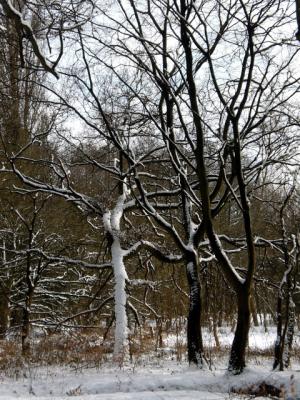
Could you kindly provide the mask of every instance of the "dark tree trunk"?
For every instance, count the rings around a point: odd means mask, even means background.
[[[232,344],[228,370],[234,374],[238,374],[242,372],[245,367],[246,363],[246,351],[248,343],[248,337],[250,325],[250,319],[251,315],[250,306],[250,294],[246,288],[244,286],[238,291],[237,295],[238,309],[238,316],[234,339]]]
[[[283,323],[282,322],[282,298],[281,294],[278,295],[277,304],[277,308],[276,312],[277,320],[277,335],[274,350],[274,359],[273,368],[274,370],[278,368],[281,371],[283,371],[283,359],[282,354],[283,348],[282,327]]]
[[[278,295],[277,308],[277,336],[274,349],[274,357],[273,370],[277,369],[280,371],[282,371],[290,366],[290,357],[292,349],[294,331],[295,319],[294,304],[291,297],[291,293],[286,293],[285,306],[285,310],[283,310],[283,301],[282,297],[283,295],[282,293]]]
[[[7,331],[9,327],[10,317],[9,302],[6,293],[2,293],[0,297],[0,339],[2,339],[2,340],[6,338]]]
[[[296,9],[297,25],[298,29],[297,30],[296,36],[297,40],[299,40],[300,42],[300,0],[297,0],[295,1],[296,5]]]
[[[28,356],[28,355],[30,351],[29,334],[30,334],[30,316],[27,308],[26,307],[23,311],[23,320],[21,337],[22,343],[22,354],[24,357]]]
[[[203,345],[201,329],[201,314],[202,310],[201,297],[201,287],[198,276],[198,268],[196,256],[194,253],[189,253],[186,258],[187,264],[187,276],[189,287],[189,292],[190,296],[189,301],[189,310],[187,324],[187,336],[188,356],[188,360],[190,364],[194,364],[202,368],[204,359],[203,356]]]
[[[25,358],[29,355],[30,351],[30,312],[32,303],[33,293],[33,288],[31,285],[27,295],[25,303],[25,306],[23,310],[22,332],[21,334],[22,348],[22,354]]]

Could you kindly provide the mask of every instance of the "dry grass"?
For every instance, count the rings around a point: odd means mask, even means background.
[[[19,344],[14,341],[10,341],[0,340],[0,371],[4,372],[7,375],[13,378],[17,379],[21,377],[23,373],[22,373],[24,366],[24,360],[21,356],[21,348],[20,344]]]
[[[32,349],[30,356],[30,362],[41,365],[58,365],[63,364],[76,367],[81,366],[94,366],[98,367],[106,361],[111,351],[111,346],[109,346],[108,342],[103,344],[101,338],[96,334],[78,332],[73,334],[63,335],[64,336],[58,334],[47,336],[31,347]]]
[[[21,356],[21,347],[18,338],[0,342],[0,370],[7,375],[18,378],[18,371],[28,364],[35,366],[65,365],[76,368],[85,367],[98,367],[108,360],[112,348],[108,345],[103,345],[97,335],[91,334],[78,333],[76,334],[61,335],[56,334],[43,337],[31,343],[31,349],[29,355],[25,358]]]
[[[22,358],[21,353],[20,338],[11,339],[6,341],[0,341],[0,371],[8,375],[16,377],[22,375],[22,370],[25,364],[29,364],[35,366],[63,365],[70,366],[74,368],[99,367],[104,363],[112,360],[113,341],[112,332],[110,332],[103,343],[103,333],[99,330],[85,331],[73,330],[64,334],[60,333],[46,335],[35,339],[31,344],[31,351],[27,359]],[[129,354],[130,362],[135,363],[141,363],[154,362],[158,359],[171,359],[178,362],[187,362],[186,347],[184,337],[184,333],[165,331],[158,333],[150,327],[147,326],[142,329],[138,328],[129,336]],[[230,348],[224,346],[218,347],[213,345],[206,348],[206,358],[211,367],[215,368],[222,362],[228,359]],[[268,363],[273,357],[273,347],[262,350],[258,349],[248,349],[248,359],[259,365],[263,363],[268,359]],[[173,342],[172,346],[167,347],[167,340],[170,333],[176,338]],[[299,358],[299,346],[294,346],[293,359]]]

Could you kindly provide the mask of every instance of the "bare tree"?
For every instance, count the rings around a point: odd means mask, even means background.
[[[209,240],[213,257],[217,259],[222,271],[236,292],[238,308],[238,320],[228,368],[235,373],[241,372],[245,365],[245,357],[250,321],[250,298],[256,265],[255,242],[249,195],[262,170],[275,163],[293,163],[278,145],[284,134],[288,148],[294,141],[294,130],[298,123],[298,115],[293,115],[293,97],[298,91],[299,76],[291,74],[298,49],[288,48],[289,34],[285,40],[288,57],[282,57],[282,36],[278,36],[283,26],[289,23],[292,17],[291,2],[279,2],[287,9],[280,9],[278,2],[256,2],[238,1],[233,4],[216,2],[206,3],[191,3],[183,0],[179,2],[162,2],[158,8],[146,2],[137,7],[132,1],[126,8],[122,1],[117,1],[120,18],[109,18],[106,27],[114,40],[104,43],[99,34],[87,35],[90,40],[106,45],[120,60],[119,64],[123,69],[126,58],[133,70],[143,71],[143,82],[151,83],[158,106],[146,95],[148,88],[136,90],[113,63],[102,59],[102,64],[111,69],[141,104],[146,120],[150,121],[167,150],[169,161],[177,176],[179,189],[182,195],[183,218],[189,237],[187,246],[179,236],[174,223],[168,223],[149,200],[150,194],[139,170],[141,164],[127,156],[128,162],[134,166],[134,181],[141,197],[140,203],[145,212],[172,235],[179,247],[186,253],[187,270],[191,275],[191,300],[199,296],[197,277],[198,252],[206,234]],[[234,264],[234,258],[230,257],[215,220],[230,197],[234,201],[240,216],[245,237],[246,264],[242,276]],[[91,61],[86,63],[87,70],[97,56],[89,47],[85,52]],[[194,339],[191,348],[199,349],[199,335],[193,331]],[[194,329],[200,323],[198,318],[193,320]],[[278,121],[276,128],[271,122],[273,116]],[[274,40],[269,42],[270,31],[274,32]],[[195,313],[199,315],[200,308],[198,301]],[[231,42],[230,51],[226,49],[226,42]],[[192,249],[193,263],[188,255]],[[195,357],[190,354],[190,361],[195,362]],[[240,35],[236,34],[238,24]]]
[[[282,253],[284,268],[284,274],[279,286],[276,311],[277,321],[277,336],[275,344],[274,359],[273,369],[279,369],[280,371],[290,366],[290,360],[294,334],[295,318],[295,304],[293,299],[295,290],[297,285],[296,276],[298,271],[299,253],[299,233],[293,234],[289,237],[286,224],[286,210],[295,192],[295,186],[292,186],[285,198],[279,211],[282,235],[282,245],[280,249]]]

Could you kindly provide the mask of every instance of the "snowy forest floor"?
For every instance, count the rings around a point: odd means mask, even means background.
[[[292,364],[292,369],[282,372],[272,372],[272,348],[275,338],[275,331],[271,327],[267,333],[261,328],[252,328],[250,336],[248,366],[241,376],[232,376],[227,373],[226,366],[228,355],[228,344],[232,338],[229,329],[219,329],[219,338],[222,346],[222,350],[214,350],[211,344],[209,357],[211,364],[211,369],[200,370],[189,367],[183,354],[182,360],[178,360],[178,344],[179,336],[171,334],[163,336],[163,348],[134,355],[132,362],[128,362],[121,368],[113,366],[107,356],[97,363],[82,360],[74,343],[68,339],[64,343],[71,342],[70,346],[77,355],[78,360],[59,365],[54,363],[50,365],[44,358],[44,354],[40,353],[40,359],[36,358],[29,363],[23,361],[9,358],[0,343],[0,364],[2,360],[0,375],[0,400],[22,399],[55,400],[66,400],[72,398],[79,400],[192,400],[249,399],[254,397],[258,399],[276,398],[296,400],[300,400],[300,359],[299,332],[295,338],[295,349]],[[51,348],[51,352],[58,352],[59,360],[64,358],[64,349],[60,346],[57,351]],[[213,340],[209,332],[205,332],[205,341],[212,344]],[[272,394],[265,398],[266,391]],[[180,343],[184,342],[184,337],[180,337]],[[254,396],[250,396],[250,391]]]

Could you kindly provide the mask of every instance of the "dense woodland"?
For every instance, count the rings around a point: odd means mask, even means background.
[[[152,325],[157,332],[175,321],[182,321],[186,331],[188,361],[201,367],[206,363],[206,343],[202,339],[202,328],[210,326],[218,346],[217,328],[230,324],[236,332],[229,355],[229,370],[236,374],[245,369],[249,324],[276,324],[278,333],[274,351],[274,369],[289,367],[294,333],[299,334],[300,321],[299,262],[300,253],[299,172],[299,82],[299,43],[296,37],[295,2],[290,0],[169,0],[53,1],[1,0],[0,44],[0,158],[0,334],[2,340],[18,340],[21,344],[23,357],[29,357],[37,332],[64,334],[67,330],[114,333],[113,358],[119,363],[125,361],[134,331]]]

